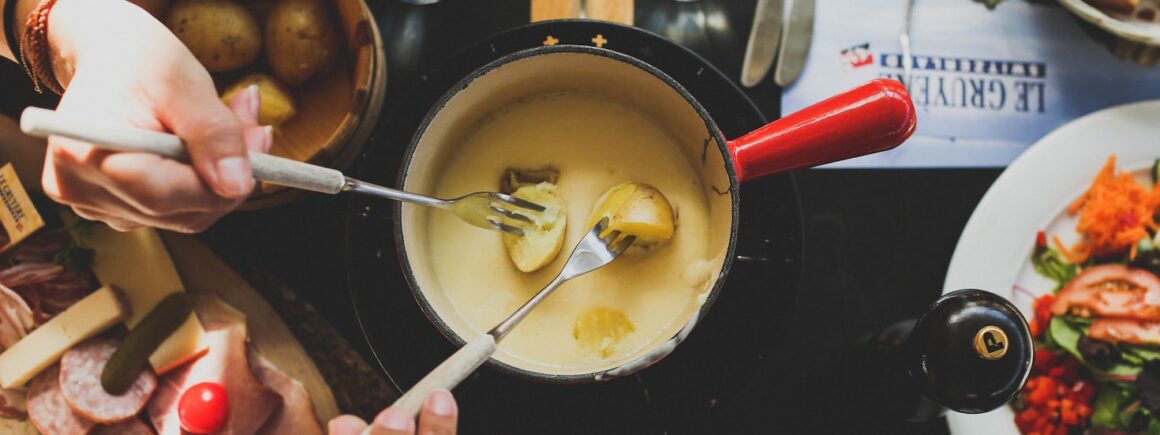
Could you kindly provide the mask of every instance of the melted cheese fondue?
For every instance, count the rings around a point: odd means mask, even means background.
[[[575,244],[590,229],[584,227],[599,196],[610,187],[630,180],[654,185],[670,200],[677,218],[676,233],[669,243],[643,256],[626,255],[599,270],[566,283],[542,303],[499,344],[499,360],[522,359],[568,371],[611,366],[673,335],[699,307],[711,276],[707,201],[701,179],[664,129],[632,109],[595,95],[554,93],[526,98],[488,117],[472,130],[441,172],[434,194],[449,198],[477,191],[498,190],[499,180],[508,168],[535,169],[549,166],[560,169],[559,191],[567,209],[568,227],[562,251],[553,262],[533,273],[519,272],[508,257],[499,233],[467,225],[450,213],[429,213],[430,263],[453,308],[479,333],[486,332],[510,315],[559,272]],[[596,349],[583,343],[576,330],[584,313],[606,308],[623,314],[634,327],[615,330],[616,340]]]

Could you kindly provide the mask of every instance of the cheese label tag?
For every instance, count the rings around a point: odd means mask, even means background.
[[[9,163],[0,168],[0,201],[3,205],[0,209],[0,226],[3,230],[0,234],[0,252],[7,250],[39,229],[44,226],[44,221],[35,208],[31,200],[19,179],[12,164]]]

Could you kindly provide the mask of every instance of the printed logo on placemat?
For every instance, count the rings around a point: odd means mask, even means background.
[[[879,76],[904,81],[917,107],[930,107],[1038,114],[1046,113],[1045,84],[1047,76],[1047,66],[1045,62],[913,54],[910,60],[912,76],[904,80],[903,55],[895,53],[879,53]]]
[[[841,50],[841,57],[844,67],[848,70],[862,67],[872,65],[874,61],[874,57],[870,49],[870,42],[859,44]]]

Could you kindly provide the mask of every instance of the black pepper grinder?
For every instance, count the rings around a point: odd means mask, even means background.
[[[1029,377],[1034,353],[1033,341],[1026,321],[1017,308],[1004,298],[986,291],[970,289],[950,292],[935,301],[917,321],[906,343],[910,363],[907,368],[910,378],[927,398],[951,410],[963,413],[980,413],[990,411],[1007,403],[1022,387]]]
[[[1029,375],[1033,357],[1033,342],[1025,319],[1009,301],[995,294],[980,290],[958,290],[944,295],[930,305],[920,317],[901,321],[867,335],[845,350],[838,367],[837,385],[844,390],[842,412],[882,432],[912,431],[926,432],[941,424],[944,409],[965,413],[987,412],[1004,405],[1021,389]]]

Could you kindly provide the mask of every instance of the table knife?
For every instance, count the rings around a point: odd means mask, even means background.
[[[778,65],[775,71],[775,81],[779,86],[784,87],[796,80],[802,70],[807,59],[812,40],[815,6],[815,0],[794,0],[791,4],[787,23],[782,31],[782,41],[778,55]]]
[[[750,33],[744,56],[740,83],[746,87],[752,87],[758,84],[768,73],[772,65],[781,38],[783,2],[782,0],[758,0]]]

